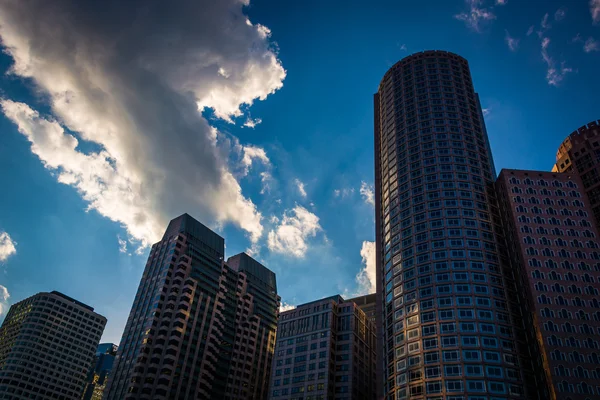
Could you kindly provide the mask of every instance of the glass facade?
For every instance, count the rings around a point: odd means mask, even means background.
[[[515,344],[512,317],[506,301],[507,297],[495,239],[495,228],[491,216],[492,193],[495,172],[478,96],[474,91],[467,61],[454,54],[441,51],[428,51],[409,56],[396,64],[385,74],[375,95],[376,223],[378,279],[378,330],[381,337],[378,385],[382,387],[386,399],[413,399],[492,400],[524,397],[521,372]]]

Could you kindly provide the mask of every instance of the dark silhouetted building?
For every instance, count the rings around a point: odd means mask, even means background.
[[[112,343],[101,343],[98,347],[90,369],[88,375],[84,389],[82,400],[101,400],[103,396],[109,374],[112,369],[118,346]]]
[[[278,328],[276,352],[273,362],[271,382],[270,399],[275,400],[307,399],[314,400],[375,400],[375,327],[368,317],[354,301],[348,301],[338,295],[300,305],[295,309],[281,313]],[[365,301],[358,297],[358,302]]]
[[[77,400],[81,398],[86,376],[106,323],[106,318],[94,312],[92,308],[61,293],[54,291],[50,293],[42,292],[12,305],[0,329],[0,399],[62,399]]]
[[[515,327],[519,316],[512,313],[495,237],[496,229],[492,217],[494,201],[493,185],[496,176],[479,98],[474,90],[467,60],[457,55],[442,51],[426,51],[405,57],[386,72],[374,97],[377,300],[378,309],[376,314],[379,345],[378,386],[381,398],[398,400],[417,398],[459,400],[525,398],[524,377],[517,349]]]
[[[585,189],[577,173],[560,173],[514,170],[502,170],[496,184],[509,259],[516,276],[521,302],[524,325],[535,373],[535,384],[539,398],[580,400],[600,398],[600,252],[598,241],[598,232],[592,222],[592,212],[585,194]]]
[[[161,241],[153,245],[118,350],[113,370],[110,375],[105,397],[112,400],[133,399],[265,399],[268,395],[268,381],[275,344],[276,324],[280,300],[277,294],[275,274],[246,254],[237,255],[224,262],[224,239],[185,213],[171,221]]]
[[[593,121],[588,124],[583,126],[568,136],[559,147],[556,156],[556,163],[552,171],[561,172],[567,172],[579,174],[588,197],[593,211],[597,226],[600,226],[600,121]]]

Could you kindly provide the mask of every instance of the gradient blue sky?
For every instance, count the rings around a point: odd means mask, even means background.
[[[286,304],[297,304],[337,293],[352,295],[369,290],[373,258],[370,243],[374,240],[374,212],[366,194],[373,182],[373,133],[372,96],[386,70],[405,55],[428,49],[450,50],[466,58],[470,63],[476,91],[480,94],[496,167],[550,170],[559,144],[572,130],[600,117],[598,94],[600,90],[600,2],[578,1],[481,1],[445,0],[422,2],[404,1],[326,1],[295,2],[256,0],[243,7],[231,1],[237,13],[249,17],[253,36],[246,44],[243,31],[235,36],[236,46],[225,44],[229,34],[220,35],[214,51],[232,52],[222,57],[233,61],[213,79],[237,79],[234,60],[274,53],[287,74],[281,85],[282,71],[260,59],[252,74],[262,67],[265,73],[256,75],[255,84],[264,88],[249,90],[252,80],[241,81],[236,90],[249,92],[250,99],[263,96],[227,122],[214,114],[230,114],[231,108],[218,104],[216,113],[207,109],[202,115],[219,131],[220,150],[216,151],[241,187],[241,198],[254,203],[254,224],[244,225],[247,214],[238,217],[236,202],[222,201],[222,207],[232,207],[233,213],[220,214],[205,200],[191,201],[195,186],[178,183],[152,187],[140,199],[150,198],[148,214],[161,223],[186,210],[225,237],[227,256],[252,248],[257,258],[277,274],[279,293]],[[149,251],[142,243],[158,239],[112,209],[97,211],[70,182],[57,182],[69,160],[41,160],[16,123],[27,124],[9,108],[23,103],[79,139],[78,153],[97,154],[105,148],[105,142],[78,133],[52,105],[57,92],[48,94],[48,84],[39,72],[9,72],[21,38],[36,37],[25,30],[18,31],[0,30],[5,47],[8,41],[15,48],[0,55],[0,95],[4,102],[4,113],[0,113],[0,233],[0,271],[0,313],[7,310],[6,306],[40,291],[58,290],[88,304],[109,319],[103,340],[118,343]],[[201,186],[204,164],[186,165],[182,160],[181,168],[195,169]],[[202,84],[214,78],[204,73],[192,77]],[[184,208],[177,205],[178,193],[188,193]],[[249,118],[262,120],[254,128],[242,126]],[[231,13],[215,10],[215,19],[230,18]],[[164,168],[164,179],[171,179],[178,170]],[[233,96],[234,110],[248,97]],[[261,173],[269,173],[269,189],[265,190]],[[120,164],[119,156],[113,153],[110,163]],[[18,24],[18,20],[7,19],[0,24]],[[121,110],[127,118],[132,110],[124,106]],[[255,231],[257,213],[262,230]],[[168,76],[168,65],[157,75]],[[43,62],[60,64],[61,60],[51,59]],[[196,100],[205,92],[195,89]],[[215,105],[219,100],[211,99],[204,104]],[[71,35],[90,35],[74,30]],[[158,135],[173,135],[156,129]],[[270,37],[260,25],[270,29]]]

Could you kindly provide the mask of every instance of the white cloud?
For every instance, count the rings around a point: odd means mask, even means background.
[[[10,297],[10,295],[7,289],[7,288],[2,285],[0,285],[0,316],[5,314],[8,310],[9,306],[8,304],[8,300]]]
[[[364,295],[376,292],[376,249],[375,242],[367,241],[363,241],[360,252],[363,267],[356,276],[356,281],[358,285],[356,295]]]
[[[509,30],[505,30],[505,40],[510,50],[510,51],[515,52],[518,50],[520,40],[516,38],[511,37],[508,31]]]
[[[296,308],[296,306],[291,304],[285,303],[287,302],[282,302],[280,305],[280,312],[283,312],[292,310]]]
[[[279,225],[268,233],[267,247],[273,252],[299,258],[303,258],[308,250],[308,239],[315,236],[322,229],[319,223],[319,218],[314,214],[302,206],[296,205],[293,209],[285,211]]]
[[[486,108],[484,108],[483,107],[482,112],[484,116],[484,117],[490,115],[492,108],[490,107]]]
[[[7,232],[0,231],[0,262],[4,262],[12,255],[16,254],[16,247],[17,243],[13,240]]]
[[[260,194],[270,193],[271,185],[272,180],[273,182],[273,178],[270,172],[260,172],[261,182],[261,189]]]
[[[303,182],[296,178],[294,181],[294,182],[299,193],[303,198],[305,198],[307,197],[307,193],[305,189],[305,185]]]
[[[589,4],[593,22],[596,23],[600,22],[600,0],[590,0]]]
[[[370,185],[363,181],[361,183],[360,193],[366,203],[375,206],[375,201],[373,185]]]
[[[550,39],[543,36],[541,44],[541,51],[542,57],[547,66],[547,72],[546,79],[549,85],[555,86],[559,86],[567,74],[573,72],[572,68],[566,66],[565,62],[561,62],[559,67],[557,65],[553,58],[549,55],[548,48],[550,44]]]
[[[502,6],[507,4],[509,2],[506,0],[496,0],[496,5]]]
[[[334,197],[339,198],[345,198],[350,196],[354,194],[355,190],[354,188],[344,188],[340,189],[335,189],[334,192]]]
[[[526,34],[526,36],[530,36],[534,31],[535,27],[533,24],[532,26],[530,26]]]
[[[25,104],[2,100],[2,109],[31,143],[31,148],[49,170],[57,174],[59,182],[74,187],[94,211],[125,226],[129,235],[145,245],[159,239],[168,221],[183,212],[191,212],[206,223],[232,223],[245,230],[254,243],[262,236],[261,214],[251,200],[245,197],[223,154],[217,131],[199,113],[205,106],[214,109],[215,115],[230,121],[232,117],[241,115],[240,107],[266,97],[281,87],[286,74],[271,46],[267,28],[249,22],[244,14],[246,1],[181,1],[167,5],[153,2],[108,0],[103,2],[65,1],[50,4],[42,0],[0,2],[0,34],[5,50],[14,60],[12,74],[32,81],[48,101],[53,115],[42,116]],[[80,140],[96,143],[98,150],[84,153],[78,146]]]
[[[541,23],[541,27],[544,31],[549,29],[551,28],[551,24],[549,22],[549,15],[547,12],[542,19]]]
[[[470,28],[476,32],[480,32],[484,22],[489,21],[496,19],[496,16],[493,12],[493,7],[488,8],[482,7],[482,0],[465,0],[465,1],[469,8],[467,11],[461,13],[454,16],[455,19],[462,21]]]
[[[584,50],[587,54],[588,53],[596,51],[600,51],[600,45],[594,38],[590,37],[585,41],[584,46]]]
[[[566,16],[566,10],[563,8],[561,8],[557,10],[554,15],[554,19],[557,21],[559,21],[563,20]]]
[[[271,165],[270,161],[264,149],[260,147],[251,145],[247,146],[241,146],[240,144],[243,155],[241,161],[241,165],[243,168],[243,176],[246,176],[249,172],[250,168],[255,161],[261,163],[266,167],[270,167]]]
[[[117,238],[119,246],[119,252],[123,253],[127,253],[127,241],[119,236],[117,236]]]
[[[406,44],[402,44],[400,47],[400,50],[403,51],[407,51],[407,47]]]
[[[244,124],[242,125],[245,127],[252,128],[252,129],[254,128],[261,123],[262,123],[262,119],[259,118],[253,119],[249,117],[248,117]]]

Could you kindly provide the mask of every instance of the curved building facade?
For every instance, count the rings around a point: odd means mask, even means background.
[[[378,385],[382,388],[381,399],[404,399],[493,400],[525,397],[521,369],[517,355],[514,322],[510,312],[495,234],[492,184],[496,176],[481,107],[473,86],[467,60],[457,55],[442,51],[427,51],[409,56],[395,64],[384,76],[374,97],[375,119],[376,219],[378,280],[377,284],[378,304],[377,323],[381,360],[378,370]]]
[[[592,208],[597,226],[600,227],[600,120],[593,121],[573,132],[567,137],[559,147],[556,157],[556,163],[552,171],[563,172],[576,172],[581,178]]]

